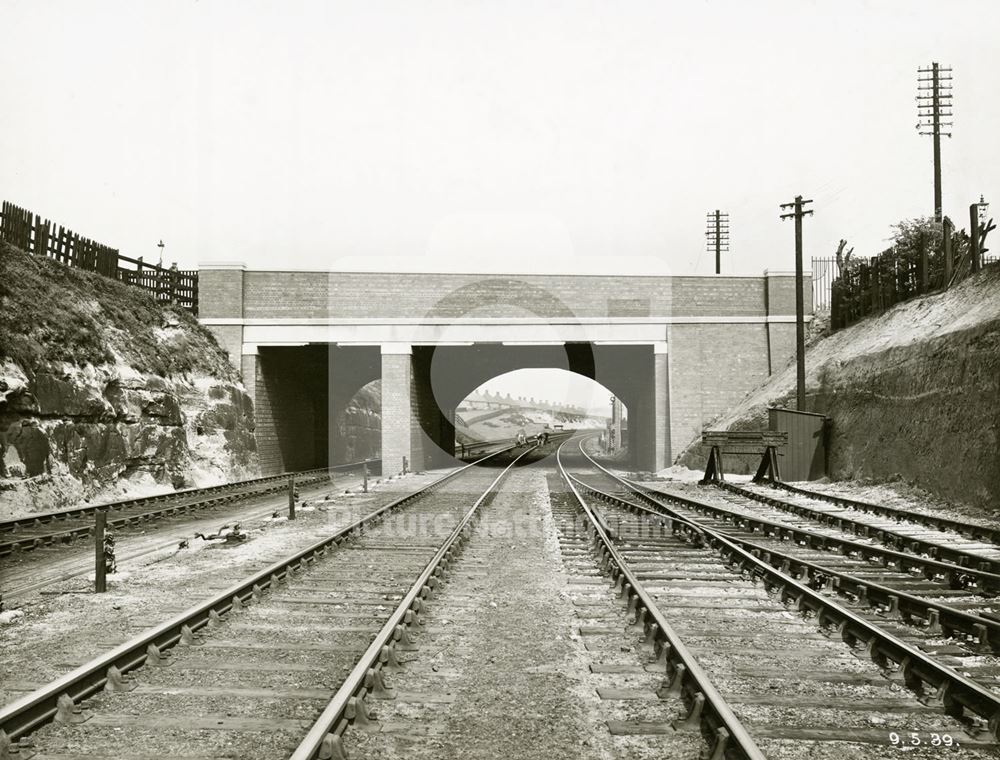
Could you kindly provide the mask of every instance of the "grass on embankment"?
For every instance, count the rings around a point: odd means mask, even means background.
[[[168,377],[196,371],[227,379],[235,379],[235,372],[212,334],[183,308],[159,305],[147,292],[94,273],[75,269],[40,256],[31,255],[0,241],[0,359],[10,359],[28,372],[49,363],[66,362],[79,366],[112,363],[120,360],[137,370]]]

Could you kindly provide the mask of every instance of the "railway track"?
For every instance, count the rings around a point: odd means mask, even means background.
[[[878,547],[878,536],[854,536],[824,522],[814,523],[782,510],[763,508],[747,496],[748,489],[715,491],[698,488],[700,498],[692,498],[689,490],[658,485],[631,484],[634,491],[654,506],[664,506],[664,502],[682,514],[728,534],[748,550],[817,587],[840,594],[857,612],[894,629],[926,650],[935,652],[951,665],[983,679],[991,689],[1000,685],[996,662],[980,665],[975,655],[1000,654],[1000,617],[997,613],[997,598],[1000,594],[1000,575],[932,558],[938,551],[916,554]],[[715,496],[721,496],[725,506],[721,506]]]
[[[456,557],[479,508],[495,494],[504,476],[530,449],[518,453],[498,452],[479,461],[512,459],[504,470],[469,465],[387,505],[291,557],[277,563],[0,710],[0,757],[10,756],[14,747],[30,751],[23,739],[30,736],[47,754],[63,757],[165,756],[195,747],[206,756],[227,757],[326,756],[338,751],[339,737],[348,723],[364,724],[370,700],[385,694],[384,672],[395,667],[395,652],[412,647],[411,633],[426,600]],[[129,675],[142,667],[140,678]]]
[[[881,514],[843,503],[833,503],[814,497],[801,489],[791,492],[777,485],[721,482],[716,485],[739,500],[757,502],[785,515],[785,520],[796,519],[819,525],[834,526],[839,530],[852,532],[856,535],[874,538],[888,547],[930,557],[993,574],[1000,574],[1000,534],[977,524],[938,520],[919,513],[896,509]]]
[[[892,757],[898,746],[957,746],[964,757],[995,757],[1000,723],[1000,692],[966,676],[885,627],[838,602],[825,584],[816,589],[808,573],[707,523],[703,514],[692,515],[597,466],[581,450],[560,451],[560,470],[575,495],[593,538],[593,546],[635,617],[635,629],[652,645],[666,672],[663,697],[681,696],[687,708],[674,724],[677,729],[701,729],[711,757]]]
[[[939,509],[931,507],[922,507],[918,509],[907,509],[851,498],[830,492],[809,489],[778,481],[767,484],[784,492],[804,497],[810,500],[824,502],[845,508],[873,514],[898,520],[909,521],[935,529],[951,531],[975,540],[984,540],[995,545],[1000,545],[1000,528],[972,521],[956,519]]]
[[[873,538],[859,537],[834,529],[789,520],[784,513],[770,513],[754,504],[728,497],[721,499],[706,498],[702,488],[696,497],[686,490],[658,485],[654,488],[631,482],[623,493],[637,495],[653,508],[670,508],[690,519],[724,532],[757,555],[817,585],[839,593],[866,615],[912,624],[926,639],[926,645],[940,652],[959,647],[952,655],[1000,653],[1000,617],[996,612],[996,599],[1000,591],[1000,576],[925,556],[881,547]]]
[[[366,466],[371,470],[378,470],[380,459],[334,466],[332,467],[234,482],[205,488],[185,490],[147,497],[36,514],[0,521],[0,558],[44,547],[52,547],[70,544],[75,540],[93,535],[93,516],[99,512],[108,512],[108,529],[119,530],[171,517],[205,511],[237,502],[268,495],[287,489],[290,477],[294,477],[298,486],[306,487],[327,482],[332,474],[359,470]]]

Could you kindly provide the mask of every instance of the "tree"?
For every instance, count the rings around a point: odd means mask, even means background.
[[[926,249],[928,254],[929,278],[932,288],[947,286],[943,281],[944,265],[944,246],[943,225],[930,216],[903,220],[893,225],[892,245],[880,254],[883,269],[892,270],[917,271],[922,253]],[[955,230],[952,235],[952,254],[956,267],[960,267],[963,261],[967,264],[969,245],[968,234],[963,230]]]
[[[838,268],[838,272],[842,273],[852,268],[852,264],[851,259],[854,249],[853,247],[846,251],[844,250],[847,244],[847,240],[841,239],[839,242],[838,248],[835,255]]]
[[[925,250],[927,257],[927,288],[933,291],[950,285],[944,279],[944,251],[943,224],[932,217],[905,219],[892,226],[891,245],[875,257],[852,258],[853,249],[845,251],[847,243],[841,239],[836,255],[839,272],[831,287],[832,318],[834,329],[839,329],[868,314],[882,310],[900,301],[913,297],[924,290],[922,260]],[[962,277],[969,269],[969,236],[963,229],[952,232],[951,246],[955,276]]]

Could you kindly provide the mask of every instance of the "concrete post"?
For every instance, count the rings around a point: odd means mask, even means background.
[[[403,459],[412,460],[411,432],[412,428],[411,388],[412,384],[412,350],[410,344],[383,344],[381,348],[382,378],[382,418],[381,445],[383,476],[389,476],[401,473]]]

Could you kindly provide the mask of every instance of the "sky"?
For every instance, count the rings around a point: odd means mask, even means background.
[[[717,208],[730,213],[731,242],[723,273],[750,274],[793,268],[793,225],[779,220],[779,205],[799,194],[814,201],[805,224],[805,256],[831,256],[842,237],[862,256],[885,249],[893,222],[933,213],[931,139],[917,134],[917,68],[935,61],[953,67],[954,137],[943,143],[944,209],[962,227],[979,194],[1000,204],[1000,98],[996,98],[1000,4],[994,0],[793,0],[443,2],[402,0],[256,2],[252,0],[0,0],[0,196],[130,255],[156,260],[162,238],[166,260],[190,269],[207,262],[241,262],[254,269],[655,274],[710,274],[714,263],[704,237],[706,213]],[[550,374],[548,397],[589,405],[590,391]],[[524,374],[493,383],[503,392],[539,391],[539,379]]]
[[[793,267],[793,224],[779,220],[779,205],[799,194],[815,201],[805,227],[805,256],[831,255],[842,237],[862,255],[884,249],[892,222],[933,212],[931,140],[916,133],[916,69],[935,60],[954,68],[954,137],[943,144],[945,211],[963,227],[968,205],[981,195],[1000,203],[1000,98],[996,98],[1000,4],[992,0],[944,3],[919,0],[604,2],[298,2],[1,0],[0,196],[133,256],[157,257],[157,240],[165,241],[165,258],[189,269],[201,262],[236,261],[257,269],[278,268],[501,272],[711,273],[713,262],[704,240],[705,213],[718,207],[731,215],[731,247],[722,271],[743,274]]]

